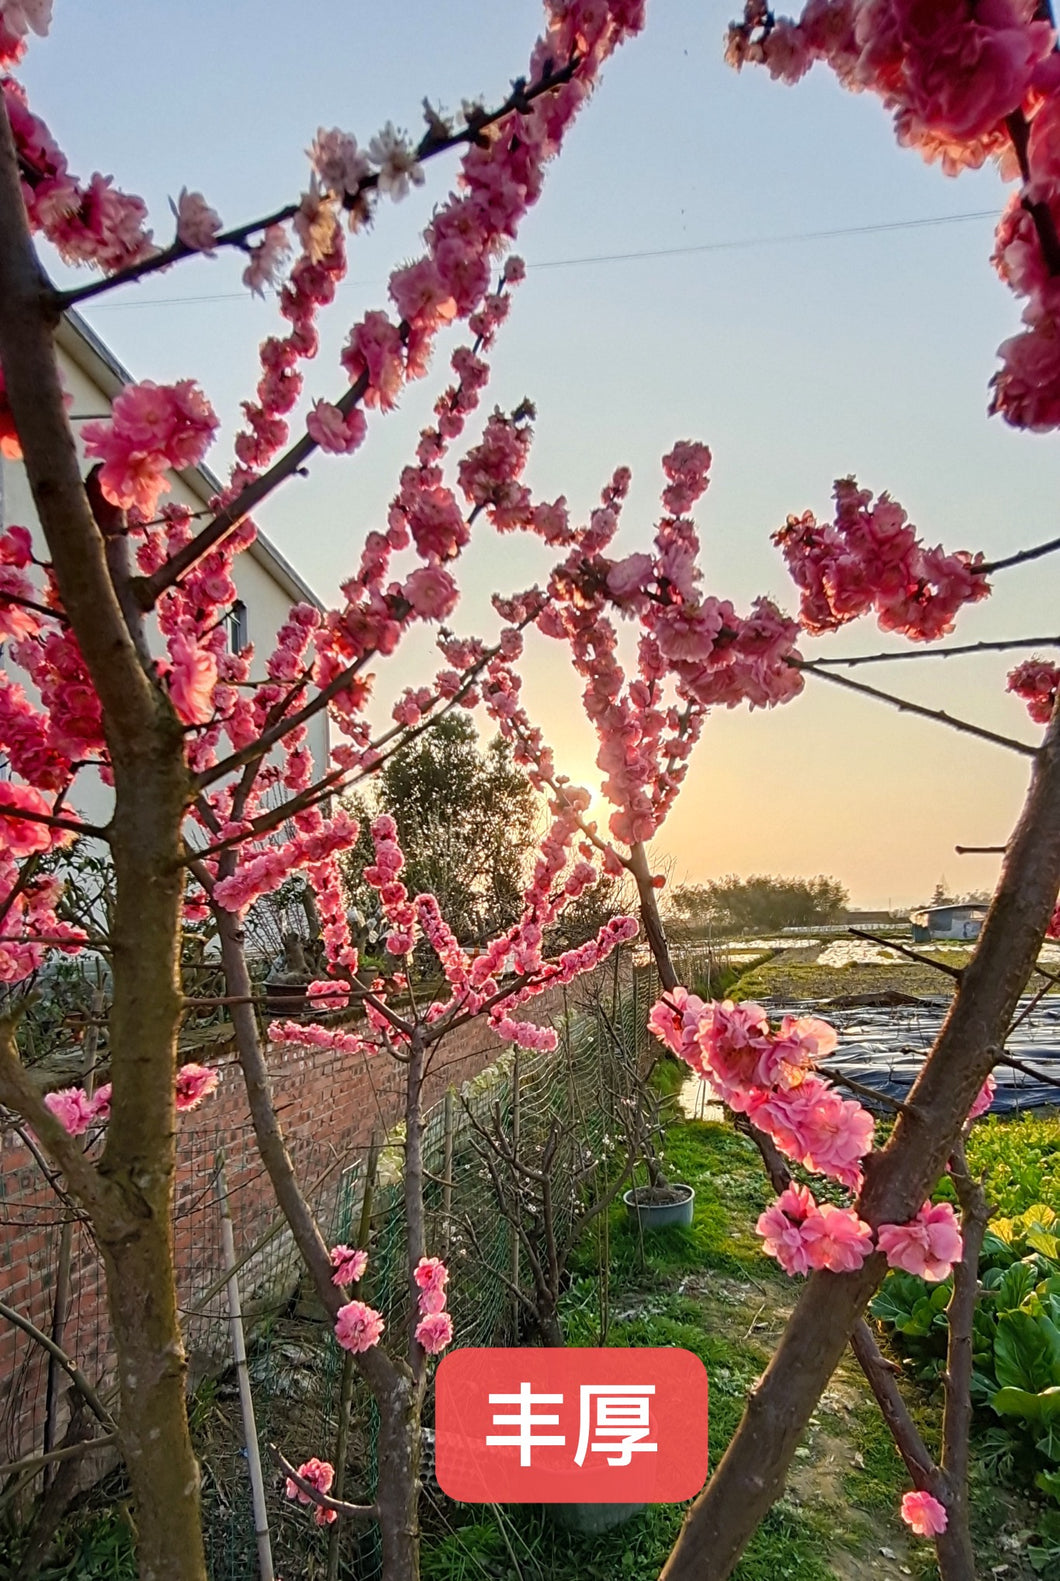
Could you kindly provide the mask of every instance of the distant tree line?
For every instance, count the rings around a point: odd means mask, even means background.
[[[849,903],[848,891],[836,878],[822,875],[812,878],[787,878],[774,875],[755,875],[745,878],[729,875],[709,883],[677,886],[671,897],[671,910],[676,922],[693,927],[708,927],[720,933],[768,932],[787,927],[820,925],[842,920]]]

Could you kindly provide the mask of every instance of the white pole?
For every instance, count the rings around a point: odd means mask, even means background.
[[[253,1512],[261,1581],[275,1581],[268,1524],[265,1493],[245,1344],[232,1222],[228,1200],[223,1152],[217,1158],[216,1182],[221,1211],[221,1231],[224,1266],[229,1273],[227,1288],[233,1353],[236,1367],[252,1493]]]

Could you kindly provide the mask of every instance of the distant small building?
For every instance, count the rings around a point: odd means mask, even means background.
[[[981,904],[955,903],[929,907],[910,913],[913,942],[926,942],[937,939],[959,941],[970,941],[978,937],[986,915],[986,906]]]

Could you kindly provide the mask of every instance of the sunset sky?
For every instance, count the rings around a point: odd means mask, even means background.
[[[617,464],[635,472],[619,549],[644,547],[657,513],[661,455],[678,438],[704,439],[714,450],[713,483],[698,512],[711,590],[743,607],[761,591],[794,608],[793,590],[769,537],[790,511],[827,515],[833,478],[848,474],[901,500],[929,542],[999,554],[1056,535],[1060,455],[1054,438],[1015,433],[985,416],[996,345],[1018,327],[1019,306],[991,269],[992,219],[1005,199],[992,170],[950,181],[898,145],[877,100],[844,94],[820,68],[794,90],[722,64],[727,8],[690,0],[649,0],[648,30],[611,62],[525,226],[519,247],[530,268],[496,348],[486,409],[530,396],[539,410],[529,483],[541,498],[563,493],[582,517]],[[421,98],[452,110],[466,97],[498,103],[525,65],[541,19],[537,0],[396,0],[387,6],[335,0],[183,0],[183,4],[57,4],[51,39],[33,44],[23,72],[34,106],[49,122],[78,174],[100,169],[148,200],[159,240],[172,235],[167,198],[198,188],[231,225],[295,198],[308,181],[305,150],[319,126],[338,125],[366,141],[389,119],[419,135]],[[655,845],[677,882],[752,871],[837,875],[863,906],[921,902],[944,875],[952,890],[991,886],[997,859],[954,856],[954,843],[1001,844],[1015,819],[1029,770],[1026,759],[811,681],[803,697],[775,713],[721,713],[710,719],[682,797]],[[274,303],[251,300],[233,257],[195,261],[89,306],[85,316],[138,378],[198,378],[225,422],[209,464],[224,474],[240,402],[256,382],[256,343],[279,322]],[[363,533],[378,524],[447,370],[447,346],[429,379],[409,390],[398,413],[372,420],[368,445],[353,459],[319,458],[260,511],[259,523],[326,599],[353,567]],[[416,254],[418,232],[453,180],[456,158],[428,165],[426,186],[400,205],[382,205],[373,232],[352,240],[350,273],[322,326],[322,350],[307,379],[307,397],[336,396],[345,385],[336,352],[355,317],[384,302],[388,269]],[[872,666],[854,675],[1031,742],[1038,732],[1003,687],[1010,656]],[[593,783],[595,747],[555,645],[537,638],[527,661],[527,701],[571,777]],[[952,641],[1058,633],[1055,560],[1001,574],[994,597],[965,614]],[[548,574],[547,550],[483,532],[466,559],[460,628],[490,633],[489,590],[522,588]],[[806,652],[871,652],[897,645],[864,621]],[[422,675],[429,644],[415,640],[380,678],[383,698]]]

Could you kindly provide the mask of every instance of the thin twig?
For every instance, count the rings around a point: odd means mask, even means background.
[[[845,932],[851,935],[894,950],[898,953],[949,976],[958,983],[962,979],[963,968],[958,968],[915,950],[898,941],[873,933],[850,926]]]
[[[889,652],[880,652],[843,657],[829,657],[815,658],[812,662],[815,667],[852,667],[863,664],[918,660],[935,657],[946,657],[1038,647],[1060,647],[1060,636],[1046,637],[1030,637],[929,648],[911,649]]]
[[[974,574],[989,575],[1003,569],[1028,562],[1060,550],[1060,538],[1055,538],[1041,544],[994,561],[968,567]]]
[[[985,740],[1026,757],[1037,758],[1040,749],[951,715],[942,710],[933,709],[835,673],[827,669],[819,669],[814,662],[789,658],[785,661],[788,665],[805,673],[893,706],[900,712],[912,714],[946,726],[961,733]]]
[[[4,1302],[0,1300],[0,1315],[24,1332],[53,1357],[67,1373],[76,1388],[108,1434],[117,1433],[116,1423],[104,1406],[90,1382],[66,1352],[22,1314]]]
[[[570,81],[581,61],[576,54],[564,67],[554,71],[548,63],[541,79],[529,88],[522,82],[513,83],[513,91],[499,108],[472,116],[463,130],[440,136],[430,128],[416,148],[416,161],[423,163],[461,144],[477,142],[486,129],[512,112],[526,113],[534,99]],[[130,265],[86,286],[56,293],[55,304],[62,311],[128,283],[137,282],[191,256],[201,256],[201,249],[190,247],[177,238],[170,246],[142,262]],[[221,233],[215,239],[211,251],[227,247],[245,251],[250,236],[293,218],[301,205],[296,203],[287,205],[270,214]],[[343,197],[343,206],[352,210],[367,191],[378,188],[379,172],[369,172],[360,179],[354,192]]]
[[[270,1444],[269,1449],[272,1456],[286,1477],[296,1485],[311,1501],[323,1509],[332,1511],[337,1514],[362,1519],[376,1519],[379,1513],[377,1504],[359,1505],[333,1498],[322,1492],[313,1484],[304,1479],[274,1444]]]

